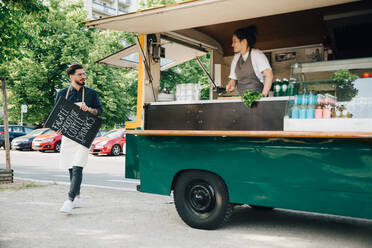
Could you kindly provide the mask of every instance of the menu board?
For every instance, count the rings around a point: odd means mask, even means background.
[[[60,130],[63,135],[88,148],[89,148],[91,144],[96,136],[102,124],[102,120],[89,112],[82,111],[79,106],[61,97],[60,97],[55,106],[53,110],[46,121],[45,126],[55,131]]]

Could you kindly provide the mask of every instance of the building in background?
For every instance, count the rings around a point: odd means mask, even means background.
[[[88,18],[91,19],[97,19],[110,16],[113,16],[130,12],[136,11],[138,8],[138,0],[84,0],[84,6],[85,8],[88,12]]]

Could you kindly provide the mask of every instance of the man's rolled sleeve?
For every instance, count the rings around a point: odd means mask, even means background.
[[[98,113],[97,115],[99,116],[101,115],[103,111],[101,101],[100,103],[99,97],[97,92],[96,91],[94,95],[93,108],[97,109]]]

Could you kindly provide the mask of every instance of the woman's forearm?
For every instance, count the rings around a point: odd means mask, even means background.
[[[271,70],[268,69],[263,72],[263,74],[265,79],[264,83],[264,87],[262,93],[265,97],[269,95],[268,94],[271,88],[273,80],[273,74]]]

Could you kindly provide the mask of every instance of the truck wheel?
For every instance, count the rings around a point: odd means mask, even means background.
[[[60,152],[61,144],[61,142],[57,142],[55,145],[55,147],[54,151],[58,153]]]
[[[228,190],[223,180],[219,177],[211,173],[199,171],[189,171],[181,174],[176,182],[174,190],[174,199],[177,212],[185,223],[194,228],[203,229],[215,229],[228,221],[232,213],[232,206],[229,202]]]
[[[249,205],[250,207],[256,210],[265,211],[269,211],[274,209],[274,207],[259,206],[255,205]]]

